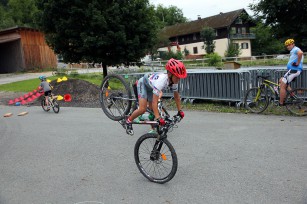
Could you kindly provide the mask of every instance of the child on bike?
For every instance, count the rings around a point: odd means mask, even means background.
[[[290,52],[290,56],[289,60],[287,64],[287,73],[282,77],[281,77],[279,81],[280,85],[280,98],[279,105],[282,106],[284,105],[284,100],[286,96],[286,89],[290,90],[291,89],[289,85],[289,83],[299,76],[302,71],[303,67],[303,60],[304,58],[302,50],[300,48],[296,47],[294,43],[295,43],[293,39],[289,39],[285,41],[285,45],[286,47]]]
[[[49,102],[48,101],[48,97],[51,96],[51,88],[50,84],[46,81],[46,76],[39,76],[39,78],[41,81],[39,88],[40,86],[43,89],[45,98],[45,103],[47,106],[47,110],[50,110]]]
[[[181,108],[180,96],[178,92],[178,84],[180,79],[188,77],[187,76],[186,68],[182,62],[172,58],[167,63],[165,67],[168,73],[156,73],[146,74],[138,80],[137,86],[137,90],[139,103],[139,108],[132,113],[126,120],[126,131],[129,135],[132,130],[133,130],[132,125],[132,121],[139,116],[145,113],[147,108],[147,101],[148,103],[149,109],[153,110],[155,118],[159,125],[163,126],[165,123],[164,119],[160,117],[158,109],[158,104],[159,96],[161,96],[161,92],[165,89],[169,87],[173,90],[175,103],[178,111],[177,115],[182,118],[184,117],[184,113]]]

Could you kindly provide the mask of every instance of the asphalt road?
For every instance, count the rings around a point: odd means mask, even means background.
[[[307,133],[307,117],[271,116],[247,114],[231,114],[200,112],[186,112],[186,116],[177,129],[169,134],[169,139],[177,152],[179,164],[177,173],[171,181],[162,185],[149,182],[138,170],[134,161],[133,150],[136,139],[150,129],[145,126],[134,126],[135,136],[127,136],[121,126],[116,122],[109,120],[100,109],[62,107],[58,115],[52,112],[46,113],[39,107],[16,107],[0,106],[0,114],[12,112],[13,116],[6,118],[0,117],[0,204],[70,204],[81,203],[92,204],[96,203],[111,204],[177,204],[186,203],[190,204],[217,203],[266,203],[270,204],[291,203],[307,204]],[[24,111],[29,111],[26,116],[17,116],[17,114]]]

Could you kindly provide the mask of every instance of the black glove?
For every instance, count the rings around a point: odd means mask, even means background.
[[[294,63],[293,61],[292,66],[297,67],[298,65],[298,63],[297,65],[295,61]]]

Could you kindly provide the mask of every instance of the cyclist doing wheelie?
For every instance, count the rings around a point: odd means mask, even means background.
[[[50,110],[50,106],[49,103],[48,98],[51,94],[51,88],[50,84],[46,81],[46,76],[39,76],[39,78],[41,81],[39,88],[40,86],[43,89],[45,98],[45,102],[47,106],[47,110]]]
[[[177,114],[180,118],[184,118],[184,113],[181,109],[180,95],[178,91],[178,84],[180,80],[187,77],[187,73],[184,65],[181,61],[171,58],[167,63],[165,67],[168,73],[156,73],[146,74],[138,80],[137,85],[137,89],[139,105],[139,108],[134,111],[126,120],[126,131],[129,135],[133,130],[132,125],[132,121],[138,117],[146,112],[147,106],[147,102],[149,102],[148,105],[149,109],[153,110],[155,118],[159,125],[163,126],[165,123],[164,119],[160,117],[158,109],[158,104],[159,96],[160,92],[164,90],[169,87],[174,92],[174,98],[178,112]]]
[[[303,60],[304,58],[302,50],[300,48],[296,47],[294,43],[295,43],[293,39],[289,39],[285,41],[285,45],[290,52],[290,56],[289,60],[287,64],[287,73],[282,77],[281,77],[279,81],[280,85],[280,98],[279,105],[282,106],[284,105],[284,101],[286,96],[286,89],[290,90],[291,89],[289,85],[289,83],[299,76],[302,71],[303,67]]]

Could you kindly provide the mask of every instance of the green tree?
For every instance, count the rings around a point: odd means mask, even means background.
[[[213,28],[209,27],[205,27],[201,30],[200,35],[201,37],[204,42],[205,46],[206,53],[209,54],[214,53],[215,47],[215,41],[214,43],[215,36],[215,32]]]
[[[59,0],[40,0],[37,5],[40,10],[38,17],[40,29],[46,34],[47,42],[54,50],[58,54],[62,54],[64,62],[80,62],[82,61],[103,63],[104,75],[107,74],[107,65],[113,65],[121,63],[133,62],[137,61],[145,55],[146,50],[153,46],[156,39],[156,22],[154,19],[154,7],[149,5],[148,0],[132,0],[127,2],[123,0],[108,0],[104,1],[96,0],[81,1]]]
[[[5,8],[7,6],[8,0],[0,0],[0,5],[4,6]]]
[[[15,23],[13,19],[9,14],[7,11],[7,9],[4,5],[3,7],[0,3],[0,29],[3,29],[15,26]]]
[[[7,4],[8,8],[8,16],[12,18],[14,22],[15,25],[22,26],[30,27],[34,28],[38,27],[35,25],[37,25],[34,20],[35,19],[34,16],[37,11],[37,8],[35,4],[35,0],[9,0]]]
[[[252,55],[256,56],[258,55],[262,55],[263,53],[268,54],[274,54],[281,53],[285,51],[283,44],[279,41],[281,40],[276,39],[270,26],[267,26],[260,22],[259,22],[256,27],[252,28],[252,33],[255,33],[256,37],[257,38],[252,41]]]
[[[182,10],[175,6],[165,7],[163,5],[159,4],[155,10],[155,15],[158,20],[158,24],[161,29],[167,26],[175,25],[177,23],[182,23],[187,22],[187,18],[184,17],[183,14]]]
[[[225,57],[236,57],[240,55],[241,54],[241,50],[238,44],[239,43],[235,43],[231,40],[230,40],[226,51],[225,52]]]
[[[307,15],[307,0],[302,1],[290,0],[261,0],[256,4],[251,4],[250,7],[254,12],[256,17],[262,19],[266,25],[270,25],[277,38],[281,38],[285,39],[290,37],[295,39],[297,43],[295,44],[300,44],[307,48],[307,21],[306,23]]]

